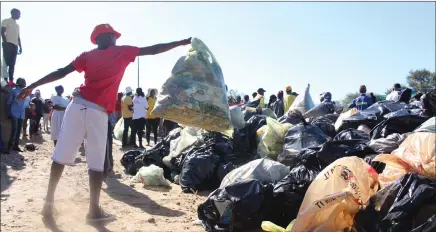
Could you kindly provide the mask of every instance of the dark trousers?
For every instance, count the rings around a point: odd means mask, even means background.
[[[147,119],[146,128],[146,137],[148,145],[150,142],[150,135],[152,131],[153,133],[155,145],[157,143],[158,137],[158,128],[160,121],[160,119],[158,118],[154,119]]]
[[[11,81],[13,81],[14,78],[13,78],[15,67],[16,60],[18,51],[18,46],[12,43],[4,42],[2,44],[4,61],[8,67],[9,79]]]
[[[131,145],[135,144],[135,134],[131,133],[130,139],[128,142],[128,133],[129,127],[133,132],[132,123],[132,118],[124,118],[124,127],[122,141],[122,145]]]
[[[31,120],[30,118],[30,133],[31,135],[35,134],[39,131],[41,118],[42,118],[42,115],[37,115],[39,114],[35,115]]]
[[[25,117],[22,124],[23,124],[23,134],[26,134],[26,132],[28,125],[29,118],[28,117],[30,108],[25,108]]]
[[[18,118],[12,117],[11,124],[12,126],[11,135],[10,137],[8,146],[9,148],[18,147],[20,139],[21,131],[23,120]]]
[[[142,146],[142,138],[144,134],[145,125],[146,123],[146,119],[144,118],[140,118],[138,119],[134,119],[132,123],[132,132],[131,132],[133,136],[137,135],[138,137],[139,146]]]
[[[106,149],[106,153],[104,165],[104,173],[106,174],[112,171],[113,169],[113,164],[112,145],[113,141],[112,132],[113,128],[111,123],[109,120],[108,125],[107,144]]]

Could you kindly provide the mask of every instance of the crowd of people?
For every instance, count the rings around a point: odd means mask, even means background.
[[[267,90],[260,88],[252,94],[252,98],[250,100],[250,96],[246,95],[243,98],[240,96],[233,97],[229,95],[229,106],[233,106],[237,105],[242,107],[265,108],[269,108],[275,113],[277,117],[282,117],[287,112],[294,101],[299,94],[293,91],[292,86],[286,86],[284,91],[280,90],[277,94],[270,95],[268,103],[265,104],[264,96]],[[358,110],[364,110],[380,100],[399,101],[408,103],[413,101],[418,102],[423,94],[419,92],[413,93],[412,89],[407,88],[403,89],[400,84],[396,83],[393,86],[392,90],[386,97],[386,99],[378,99],[371,91],[368,95],[366,85],[361,85],[359,88],[359,96],[352,101],[348,106],[348,109],[355,108]],[[336,102],[332,101],[332,94],[329,92],[324,92],[320,94],[320,102],[331,102],[332,104],[336,104]]]
[[[151,88],[146,95],[141,88],[136,88],[135,95],[129,86],[124,93],[118,93],[119,86],[127,66],[139,56],[160,54],[177,47],[190,44],[192,38],[145,47],[125,46],[117,46],[116,41],[122,35],[107,24],[97,25],[91,34],[91,42],[98,48],[82,53],[66,66],[50,73],[30,85],[26,85],[25,78],[19,78],[14,82],[13,76],[16,54],[22,52],[18,26],[16,22],[20,16],[20,12],[14,8],[11,12],[12,18],[2,22],[2,32],[4,56],[9,73],[7,83],[11,88],[8,94],[6,111],[11,120],[12,131],[7,147],[0,143],[0,148],[4,153],[12,150],[21,152],[20,144],[21,130],[26,137],[29,120],[29,136],[37,136],[41,134],[41,127],[45,130],[50,129],[51,138],[55,144],[49,182],[42,213],[44,217],[53,217],[54,195],[65,165],[74,165],[75,159],[80,146],[85,142],[85,153],[89,170],[90,182],[90,202],[88,214],[86,218],[88,222],[111,220],[113,217],[102,210],[99,204],[101,186],[104,178],[106,154],[112,143],[108,142],[106,135],[110,135],[111,125],[111,120],[115,122],[123,117],[124,123],[124,129],[122,139],[122,146],[143,148],[142,139],[145,130],[146,141],[149,146],[152,132],[154,136],[154,142],[157,143],[160,119],[153,116],[151,111],[156,103],[157,90]],[[286,113],[298,94],[292,91],[292,86],[287,86],[284,91],[280,91],[275,95],[271,95],[269,102],[265,102],[266,89],[260,88],[252,96],[252,101],[248,96],[244,96],[244,103],[239,95],[233,104],[252,107],[271,108],[279,117]],[[64,89],[61,85],[54,88],[56,94],[48,100],[43,100],[38,87],[61,79],[75,71],[84,73],[85,83],[75,90],[71,97],[63,97]],[[360,91],[361,95],[352,102],[350,106],[363,110],[375,102],[366,93],[366,86],[361,86]],[[175,122],[165,121],[163,125],[167,132],[175,126]],[[332,101],[332,93],[327,92],[322,94],[322,101]],[[138,136],[138,145],[135,141]],[[127,136],[130,129],[130,137]]]

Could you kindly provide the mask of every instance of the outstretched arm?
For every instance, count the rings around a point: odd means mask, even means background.
[[[32,91],[34,89],[42,85],[56,81],[63,78],[67,75],[71,73],[76,70],[74,66],[71,63],[63,68],[61,68],[45,76],[22,90],[19,95],[19,99],[23,99],[29,95]]]
[[[154,55],[162,53],[170,50],[179,46],[187,45],[191,43],[191,38],[189,38],[184,40],[167,43],[152,45],[154,46],[144,47],[140,48],[140,52],[139,52],[138,56],[150,55]]]

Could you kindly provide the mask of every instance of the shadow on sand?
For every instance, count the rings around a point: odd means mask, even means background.
[[[137,191],[129,186],[119,182],[116,178],[109,178],[104,181],[108,185],[107,189],[103,189],[110,197],[114,199],[125,203],[133,207],[138,208],[151,215],[155,215],[171,217],[178,217],[184,215],[185,213],[167,208],[158,204],[152,200],[144,194]]]
[[[16,178],[14,177],[9,176],[8,171],[10,169],[17,170],[21,170],[25,168],[25,166],[24,157],[20,154],[16,152],[12,152],[11,154],[2,154],[1,157],[1,168],[0,166],[1,172],[1,192],[2,192],[10,187],[10,185],[14,182]]]

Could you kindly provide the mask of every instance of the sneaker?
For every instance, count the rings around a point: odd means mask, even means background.
[[[8,82],[8,86],[13,87],[15,87],[15,83],[11,80]]]
[[[95,223],[109,222],[115,220],[115,216],[112,215],[107,213],[100,208],[99,211],[99,213],[95,215],[91,215],[89,212],[86,217],[86,222],[90,224]]]

